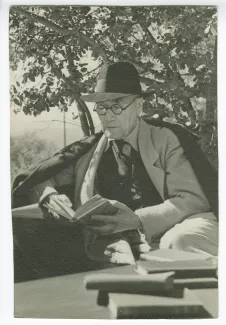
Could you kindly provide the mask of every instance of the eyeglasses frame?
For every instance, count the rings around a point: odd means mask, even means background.
[[[100,114],[96,111],[96,107],[98,104],[97,102],[93,110],[95,112],[99,115],[102,116],[106,115],[107,109],[110,109],[111,110],[113,114],[117,115],[121,115],[123,111],[129,107],[136,99],[140,97],[138,94],[129,104],[124,107],[122,107],[118,102],[119,107],[121,108],[121,112],[119,113],[117,113],[113,112],[112,107],[116,104],[114,104],[110,107],[106,107],[104,104],[103,107],[105,108],[105,112],[104,114]]]

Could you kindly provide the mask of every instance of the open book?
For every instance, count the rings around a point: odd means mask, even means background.
[[[85,221],[91,216],[94,215],[113,215],[117,213],[119,209],[115,207],[106,199],[97,194],[76,210],[72,219],[71,220],[72,222]]]
[[[12,213],[12,217],[15,218],[36,219],[42,219],[44,218],[43,211],[39,204],[35,202],[35,204],[28,205],[12,209],[11,211]],[[46,202],[43,206],[48,209],[48,212],[54,212],[58,213],[58,215],[65,218],[69,220],[73,217],[75,213],[74,210],[67,206],[66,204],[59,200],[57,200],[57,196],[56,198],[53,198],[54,202],[54,206]]]
[[[53,196],[52,199],[54,202],[54,206],[48,203],[43,204],[48,210],[50,212],[55,212],[72,222],[86,221],[90,216],[97,214],[110,215],[114,215],[119,210],[115,207],[106,199],[97,194],[80,207],[75,211],[63,202],[58,199],[57,196]],[[38,219],[43,218],[43,212],[41,208],[40,208],[38,204],[34,204],[26,206],[12,209],[12,217],[21,217],[34,219]]]

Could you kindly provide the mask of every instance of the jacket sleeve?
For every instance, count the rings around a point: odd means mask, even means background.
[[[143,208],[136,211],[136,213],[141,219],[145,233],[148,238],[159,235],[165,232],[191,215],[208,212],[210,208],[209,202],[205,196],[188,159],[184,156],[184,151],[180,144],[178,139],[173,132],[165,128],[160,130],[164,133],[164,144],[160,150],[160,157],[165,174],[165,199],[163,203],[155,206]]]
[[[75,179],[74,178],[74,167],[75,166],[71,165],[55,175],[54,177],[50,178],[43,182],[35,186],[31,189],[29,191],[28,195],[30,203],[35,203],[41,201],[49,195],[53,193],[57,193],[57,188],[62,186],[67,185],[74,183]]]

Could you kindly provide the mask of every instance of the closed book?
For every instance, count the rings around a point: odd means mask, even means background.
[[[182,297],[176,297],[168,296],[164,297],[155,295],[129,294],[109,293],[109,301],[108,308],[110,312],[110,319],[156,319],[195,318],[209,318],[210,314],[206,311],[201,301],[195,296],[193,292],[186,288],[185,287]]]
[[[214,288],[218,288],[218,279],[213,277],[201,277],[199,278],[180,278],[174,279],[174,284],[175,288],[185,288],[185,287],[189,289],[195,289]]]
[[[210,256],[206,254],[198,253],[191,252],[173,249],[155,249],[157,250],[153,250],[146,253],[140,254],[140,258],[141,260],[165,262],[182,261],[198,261],[209,260]]]
[[[197,277],[195,278],[206,277],[216,277],[217,266],[215,262],[210,258],[205,260],[185,260],[165,261],[153,260],[139,261],[137,264],[136,271],[140,274],[145,275],[153,273],[175,271],[175,278],[190,278]]]
[[[126,293],[137,293],[141,292],[152,293],[162,293],[167,292],[173,290],[173,278],[174,272],[168,272],[166,273],[153,274],[145,276],[133,274],[110,274],[106,273],[98,274],[91,274],[85,277],[84,281],[86,289],[91,290],[95,290],[111,292]]]
[[[39,206],[39,204],[31,204],[33,205],[22,206],[24,207],[15,208],[11,210],[12,216],[14,218],[20,218],[37,219],[43,219],[43,212]]]

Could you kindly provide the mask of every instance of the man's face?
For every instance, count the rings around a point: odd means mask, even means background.
[[[119,139],[127,137],[131,132],[136,125],[139,119],[139,114],[141,106],[141,100],[142,99],[138,98],[133,101],[135,97],[134,94],[117,100],[111,100],[99,103],[99,104],[103,104],[106,108],[110,108],[113,104],[119,104],[122,108],[126,107],[130,102],[131,104],[124,110],[121,111],[123,112],[119,115],[114,114],[111,109],[107,109],[105,115],[99,115],[99,118],[102,124],[103,131],[108,138]]]

